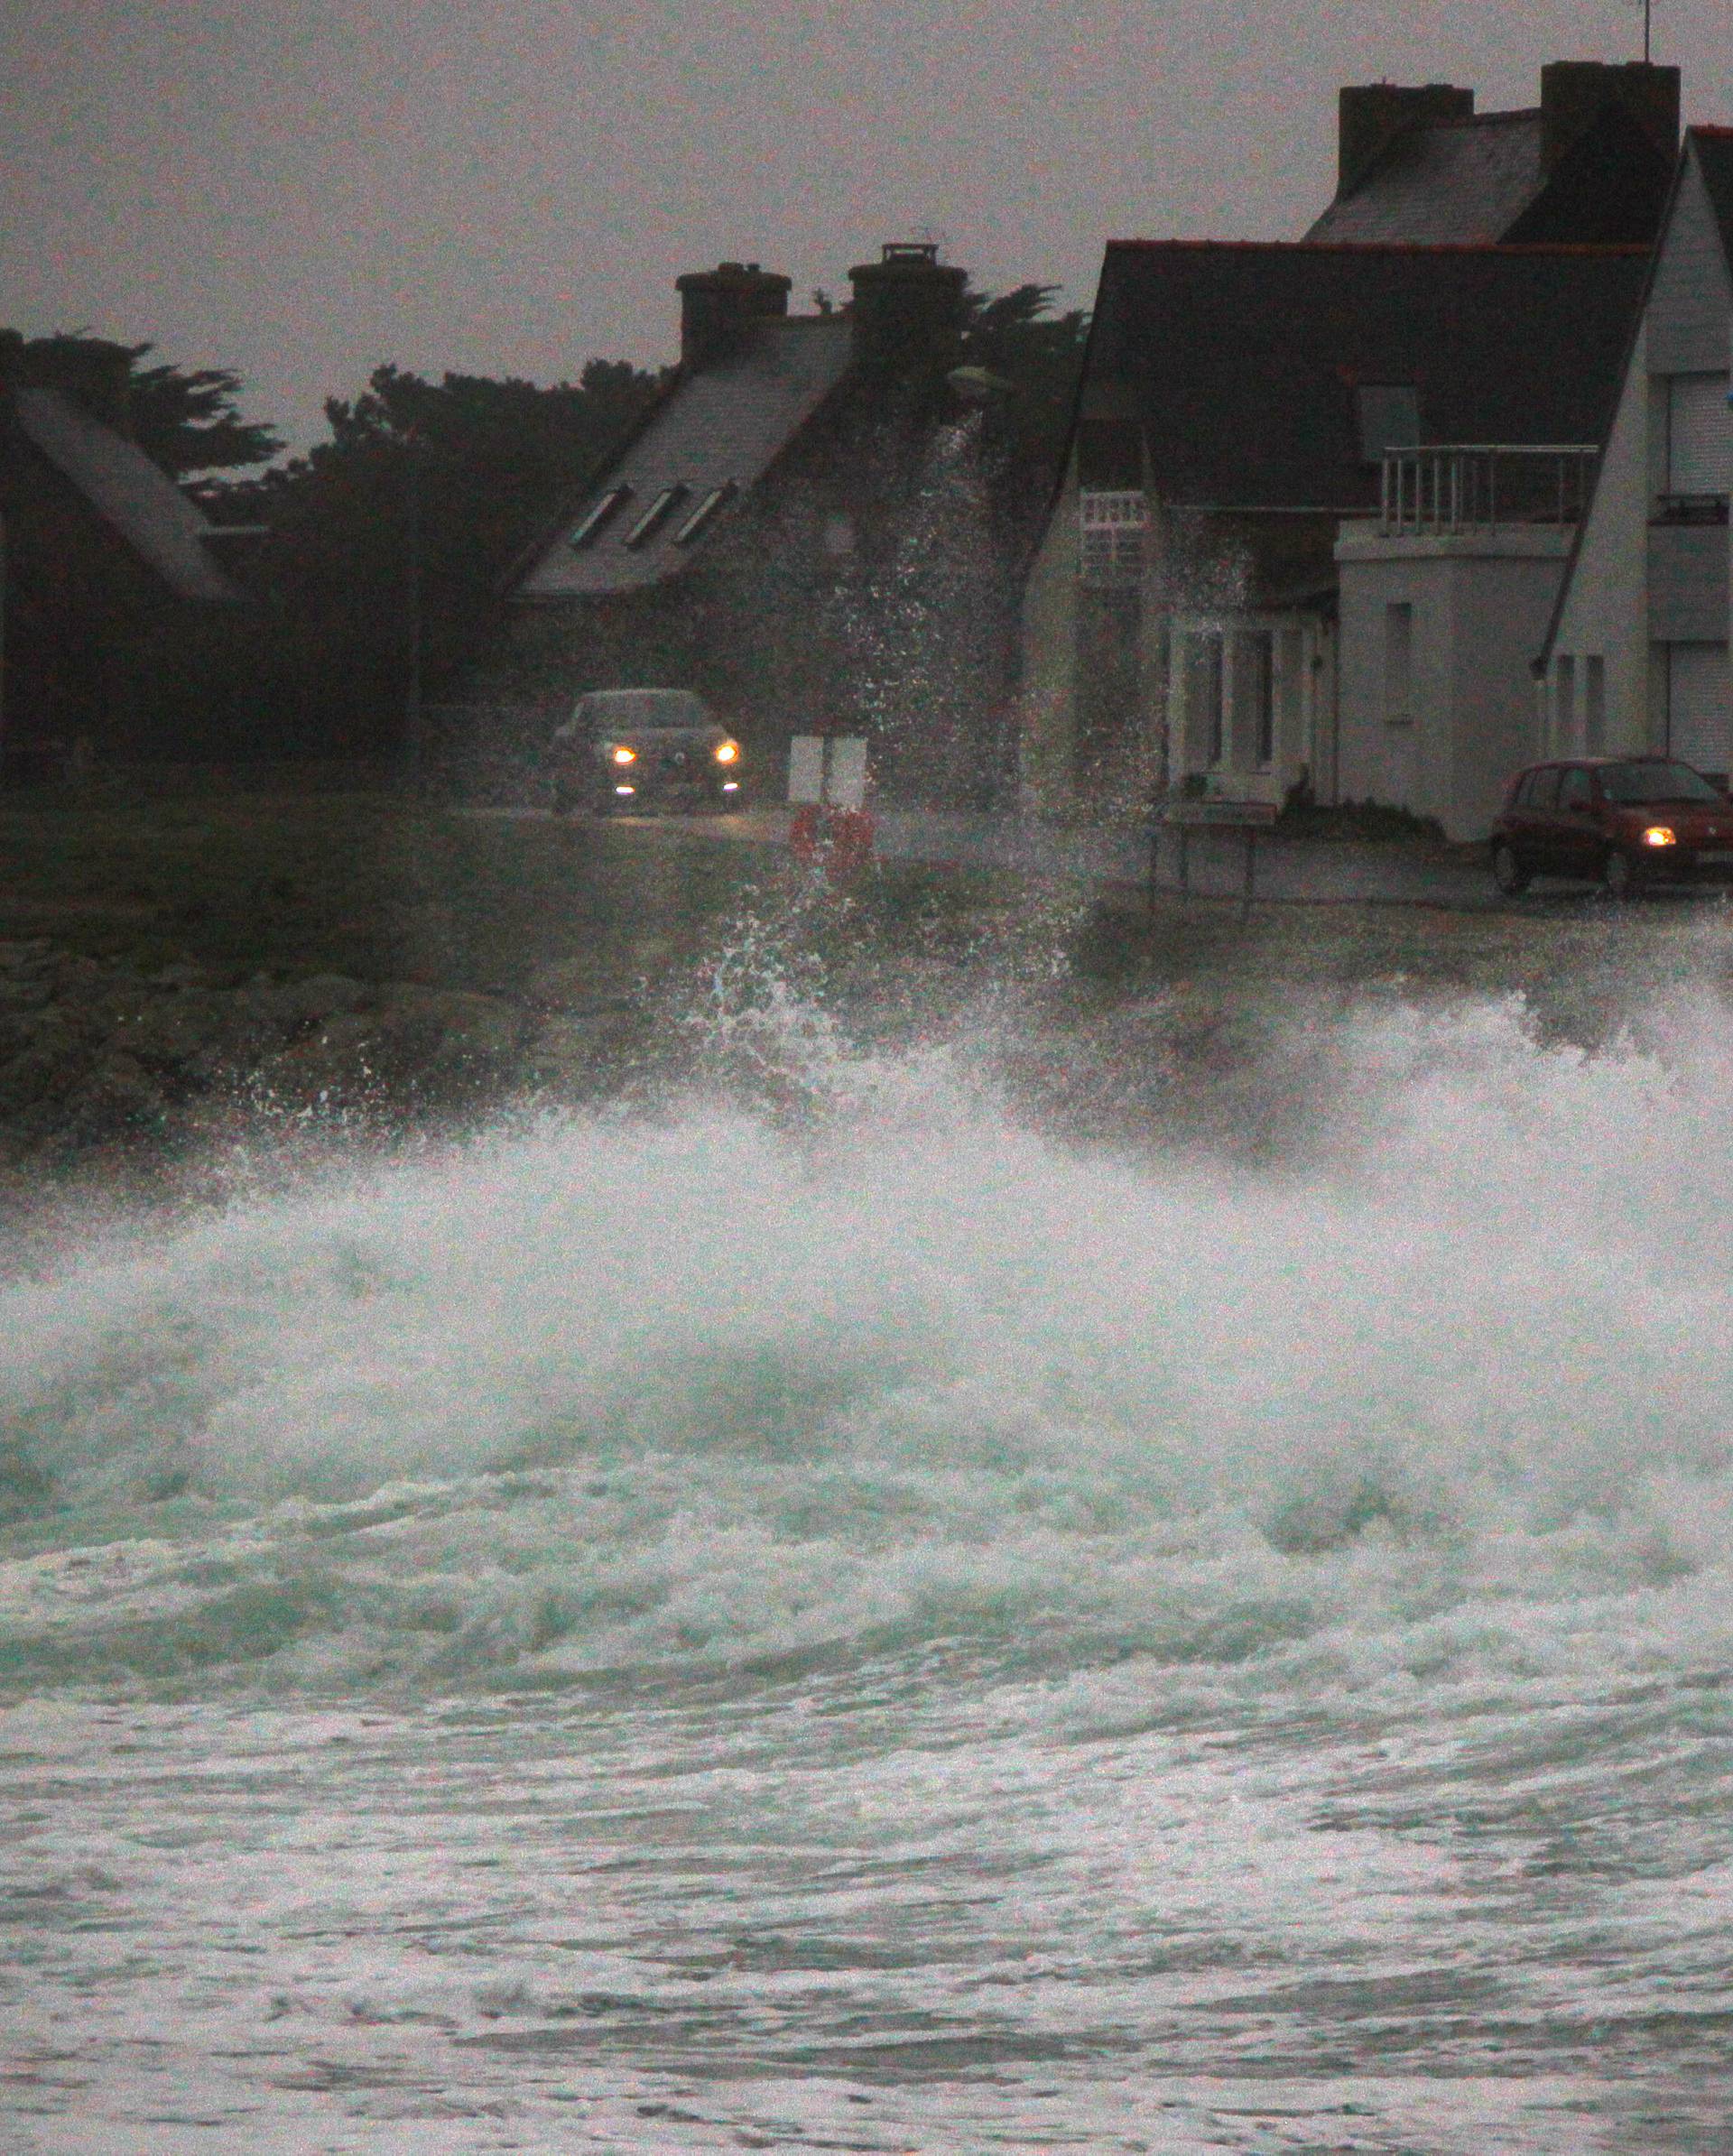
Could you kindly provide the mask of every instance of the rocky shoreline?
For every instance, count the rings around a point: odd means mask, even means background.
[[[297,977],[225,972],[186,959],[147,972],[33,939],[0,941],[0,1172],[14,1189],[95,1169],[149,1172],[249,1127],[385,1133],[442,1121],[465,1123],[510,1097],[578,1102],[613,1088],[641,1042],[646,1022],[634,998],[507,997],[396,981],[369,982],[329,973]]]

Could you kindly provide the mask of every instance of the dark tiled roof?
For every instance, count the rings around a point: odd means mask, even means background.
[[[1308,242],[1331,244],[1395,241],[1423,244],[1490,243],[1504,238],[1542,190],[1542,116],[1537,108],[1417,126],[1402,134],[1358,187],[1330,206],[1304,236]]]
[[[1081,410],[1140,419],[1154,493],[1169,503],[1228,508],[1362,510],[1376,504],[1379,473],[1360,458],[1354,390],[1358,384],[1412,384],[1417,388],[1421,440],[1460,443],[1586,443],[1602,439],[1647,260],[1645,249],[1321,246],[1317,245],[1111,242],[1106,254]]]
[[[207,551],[203,542],[212,528],[172,481],[137,448],[53,389],[26,388],[14,393],[12,410],[20,430],[80,494],[89,505],[180,597],[226,602],[240,596]]]
[[[755,484],[842,382],[851,363],[851,325],[840,317],[768,322],[755,328],[733,356],[683,376],[518,579],[513,595],[531,601],[578,597],[643,588],[675,573],[689,556],[673,540],[684,517],[714,489],[730,486],[742,493]],[[624,542],[639,516],[669,487],[684,488],[679,508],[645,544],[632,549]],[[620,486],[631,488],[630,498],[596,538],[577,550],[570,541],[598,501]]]

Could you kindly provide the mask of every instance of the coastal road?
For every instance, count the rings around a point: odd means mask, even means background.
[[[1147,887],[1150,867],[1148,837],[1129,828],[1062,826],[1033,819],[905,809],[875,810],[876,850],[887,858],[961,866],[1007,868],[1037,877],[1078,878],[1104,885]],[[1256,893],[1258,900],[1291,902],[1405,902],[1478,909],[1505,908],[1481,860],[1422,854],[1405,847],[1262,837],[1256,842]],[[618,819],[634,828],[662,828],[719,842],[785,843],[792,813],[786,808],[766,807],[723,816]],[[1188,871],[1191,896],[1237,899],[1243,885],[1243,845],[1237,835],[1202,829],[1190,833]],[[1177,837],[1170,831],[1161,838],[1161,884],[1164,890],[1178,890]],[[530,819],[552,813],[542,809],[503,808],[474,810],[477,815]]]

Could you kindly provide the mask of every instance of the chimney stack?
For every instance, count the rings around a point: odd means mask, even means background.
[[[1383,83],[1343,87],[1339,92],[1339,199],[1352,192],[1396,138],[1416,125],[1472,119],[1475,110],[1475,91],[1445,83],[1408,86]]]
[[[1613,106],[1622,106],[1650,137],[1670,169],[1678,153],[1681,117],[1680,69],[1638,62],[1617,64],[1586,61],[1562,61],[1544,65],[1542,70],[1542,170],[1550,174],[1573,145]]]
[[[959,266],[940,264],[936,243],[896,242],[884,245],[879,261],[851,268],[853,356],[857,367],[878,374],[941,375],[954,364],[968,272]]]
[[[687,273],[675,280],[681,303],[681,364],[690,370],[724,359],[737,347],[746,331],[759,321],[786,318],[792,280],[785,275],[764,271],[758,264],[724,263],[713,271]]]

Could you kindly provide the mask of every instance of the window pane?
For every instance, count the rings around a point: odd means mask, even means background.
[[[1575,664],[1573,655],[1561,655],[1556,661],[1554,679],[1554,701],[1552,738],[1549,745],[1556,751],[1574,747],[1575,706]]]
[[[1605,661],[1601,655],[1589,655],[1584,660],[1584,701],[1585,748],[1589,754],[1603,754],[1606,745],[1605,677]]]
[[[1259,769],[1269,769],[1274,762],[1275,731],[1274,637],[1271,632],[1256,632],[1248,640],[1248,685],[1252,698],[1255,762]]]
[[[1413,604],[1395,602],[1385,606],[1384,719],[1387,725],[1404,726],[1412,723]]]
[[[1420,440],[1417,389],[1412,384],[1361,384],[1357,391],[1357,413],[1361,458],[1367,463],[1379,462],[1387,450],[1417,447]]]

